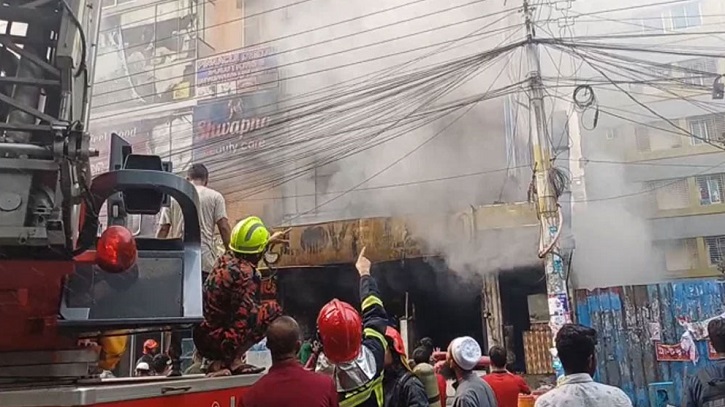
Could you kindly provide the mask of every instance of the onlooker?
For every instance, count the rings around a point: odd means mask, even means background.
[[[192,357],[192,364],[184,371],[184,375],[204,374],[203,373],[202,367],[203,359],[197,350],[194,350]]]
[[[507,371],[506,367],[507,361],[507,350],[501,346],[496,345],[489,348],[489,356],[491,363],[491,372],[483,377],[483,380],[487,382],[494,391],[499,407],[518,407],[518,394],[530,394],[531,391],[524,379]]]
[[[187,179],[195,186],[199,200],[198,213],[201,238],[201,252],[202,284],[206,279],[220,254],[216,246],[214,237],[215,227],[219,230],[225,250],[229,247],[231,229],[227,217],[224,197],[219,192],[207,187],[209,176],[207,168],[202,164],[192,164],[187,173]],[[157,238],[163,239],[168,238],[183,238],[184,220],[180,205],[173,198],[169,207],[162,210],[160,220],[160,227],[157,233]],[[181,347],[179,332],[168,331],[163,334],[167,343],[165,351],[172,357],[172,367],[170,375],[175,376],[181,375],[180,367]]]
[[[164,354],[159,354],[154,357],[151,367],[155,375],[164,375],[168,374],[170,367],[170,357]]]
[[[218,256],[218,251],[214,243],[214,237],[215,227],[219,230],[225,250],[229,247],[231,229],[227,217],[224,197],[219,192],[207,187],[209,176],[207,168],[202,164],[192,164],[187,173],[187,178],[196,188],[199,199],[199,205],[198,210],[201,235],[202,271],[205,278],[212,269]],[[183,238],[184,221],[180,206],[176,201],[172,200],[169,207],[162,210],[159,230],[157,234],[157,238]]]
[[[139,362],[136,367],[135,370],[135,375],[138,377],[142,377],[151,376],[153,375],[153,371],[151,370],[150,365],[146,362]]]
[[[432,355],[433,349],[432,345],[429,347],[423,346],[417,347],[413,352],[413,359],[415,364],[426,363],[433,364]],[[446,406],[447,390],[447,383],[445,378],[440,373],[436,373],[437,384],[439,389],[440,405],[442,406]]]
[[[725,360],[719,359],[712,364],[701,369],[696,374],[688,379],[688,386],[686,390],[686,407],[700,407],[724,405],[725,401]],[[708,335],[712,346],[720,357],[725,357],[725,319],[721,318],[712,319],[708,324]]]
[[[557,352],[565,373],[556,388],[539,397],[535,403],[535,407],[556,407],[564,405],[571,407],[632,407],[632,402],[623,391],[615,387],[595,382],[592,377],[596,369],[595,347],[596,343],[596,331],[591,328],[576,324],[566,324],[561,327],[556,336],[555,340]]]
[[[281,316],[271,323],[267,331],[267,346],[271,352],[273,363],[268,373],[256,382],[243,397],[243,406],[248,407],[338,407],[338,397],[335,385],[332,378],[305,370],[300,364],[297,358],[297,354],[301,346],[301,341],[299,325],[293,318],[286,316]]]
[[[479,362],[482,355],[480,346],[476,340],[470,337],[460,337],[453,340],[449,346],[446,357],[446,363],[442,371],[443,376],[455,381],[456,392],[453,404],[454,407],[497,407],[496,397],[491,387],[478,376],[473,373],[473,370]]]
[[[304,365],[306,364],[312,353],[312,347],[311,340],[308,339],[303,342],[299,352],[297,356],[301,364]]]

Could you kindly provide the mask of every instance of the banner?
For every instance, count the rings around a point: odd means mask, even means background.
[[[196,67],[196,97],[205,98],[229,96],[237,94],[253,92],[277,87],[279,78],[276,60],[273,48],[269,47],[254,48],[238,50],[219,55],[197,60]]]
[[[275,106],[277,95],[277,91],[268,91],[233,97],[197,105],[193,111],[193,159],[199,161],[205,161],[213,157],[213,162],[223,162],[226,158],[237,157],[240,153],[256,151],[265,147],[266,143],[262,130],[271,124],[271,114],[276,110]]]
[[[108,170],[111,136],[114,132],[131,144],[134,154],[152,154],[161,156],[163,161],[171,159],[175,173],[187,169],[191,158],[192,130],[190,110],[161,115],[160,117],[111,122],[106,121],[90,124],[91,147],[99,151],[99,156],[91,159],[91,168],[94,175]]]
[[[196,17],[190,8],[179,7],[177,12],[171,13],[164,7],[156,5],[150,6],[119,14],[109,14],[101,19],[95,68],[92,110],[96,112],[101,111],[111,111],[184,100],[193,97],[194,81],[194,61],[197,55],[197,38]]]

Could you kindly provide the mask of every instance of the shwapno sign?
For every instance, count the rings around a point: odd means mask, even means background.
[[[195,107],[193,115],[194,129],[194,160],[206,160],[213,159],[216,163],[227,157],[231,158],[242,152],[251,152],[265,147],[266,143],[263,130],[272,123],[271,113],[274,112],[274,105],[276,101],[276,92],[261,92],[224,99],[216,99],[212,102],[201,104]]]

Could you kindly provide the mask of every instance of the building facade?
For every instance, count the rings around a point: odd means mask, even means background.
[[[256,110],[260,105],[275,106],[277,95],[276,88],[278,78],[274,59],[269,48],[256,47],[247,40],[246,33],[250,31],[245,13],[246,2],[239,0],[104,0],[101,25],[96,51],[97,67],[94,77],[90,129],[93,146],[101,153],[92,163],[94,174],[107,169],[110,134],[115,132],[131,143],[136,153],[156,154],[171,161],[175,172],[182,173],[194,162],[205,163],[210,170],[211,186],[223,193],[227,199],[229,216],[232,221],[251,214],[260,215],[272,224],[276,217],[273,205],[261,198],[271,195],[274,191],[264,191],[248,202],[240,202],[245,193],[234,186],[241,175],[236,169],[240,162],[248,162],[265,142],[254,132],[268,125],[268,119]],[[133,219],[134,229],[139,233],[153,233],[155,220]]]
[[[712,33],[725,24],[725,5],[718,1],[698,0],[673,4],[632,7],[626,2],[612,2],[575,6],[577,19],[574,25],[577,35],[642,35],[626,41],[640,50],[617,54],[637,59],[628,63],[633,70],[626,75],[620,66],[609,65],[610,70],[618,72],[619,89],[595,89],[601,112],[598,127],[592,131],[582,129],[583,160],[580,164],[585,168],[588,197],[593,200],[620,197],[609,202],[624,202],[629,213],[647,222],[647,236],[652,243],[651,264],[658,270],[648,281],[672,278],[716,275],[722,271],[725,251],[725,206],[722,195],[725,165],[725,103],[712,98],[713,83],[725,69],[724,60],[706,56],[717,53],[724,37]],[[610,185],[613,165],[622,173],[619,190]],[[679,55],[641,51],[649,47],[664,50],[689,50]],[[584,64],[585,75],[602,77]],[[622,12],[605,12],[620,7]]]

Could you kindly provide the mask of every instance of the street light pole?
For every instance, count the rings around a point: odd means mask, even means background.
[[[550,319],[549,323],[552,333],[552,342],[561,326],[572,321],[570,302],[564,268],[564,261],[560,254],[558,242],[562,226],[562,219],[557,197],[551,179],[552,170],[551,149],[546,122],[544,103],[544,93],[542,81],[538,45],[535,40],[535,29],[532,17],[532,9],[528,0],[523,0],[523,9],[525,20],[527,41],[526,48],[529,70],[529,84],[531,139],[533,149],[537,212],[541,223],[541,231],[539,256],[544,258]],[[554,346],[552,346],[553,366],[559,378],[563,374]]]

